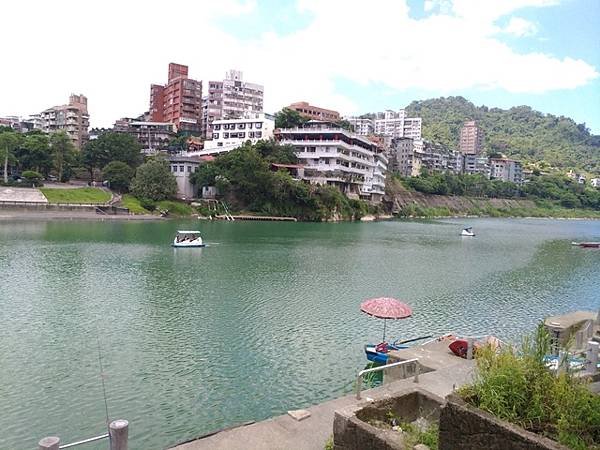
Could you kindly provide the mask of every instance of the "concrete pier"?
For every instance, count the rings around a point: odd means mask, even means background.
[[[448,342],[434,342],[434,343],[394,352],[395,359],[406,360],[416,357],[423,358],[423,364],[433,370],[419,376],[419,383],[414,383],[413,377],[387,383],[380,387],[363,391],[361,400],[357,400],[354,394],[349,395],[307,408],[310,416],[298,422],[287,414],[260,422],[223,431],[173,447],[174,450],[244,450],[248,449],[265,450],[293,449],[298,450],[323,450],[325,444],[333,431],[334,412],[339,409],[388,397],[409,387],[418,386],[443,398],[456,388],[472,380],[474,361],[459,358],[451,354],[447,347]],[[304,405],[297,405],[298,409]]]

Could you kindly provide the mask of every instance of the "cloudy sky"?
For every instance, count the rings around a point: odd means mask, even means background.
[[[245,80],[265,84],[265,109],[271,113],[294,101],[304,100],[348,114],[405,107],[412,100],[460,94],[477,104],[502,107],[527,104],[544,112],[569,116],[600,134],[600,0],[218,0],[210,1],[102,0],[75,1],[63,0],[10,1],[2,6],[3,23],[0,28],[3,62],[0,72],[0,115],[27,115],[66,101],[70,92],[88,95],[92,126],[109,126],[119,117],[138,115],[148,109],[149,84],[165,82],[169,61],[190,65],[190,77],[203,80],[220,79],[229,68],[243,69]]]

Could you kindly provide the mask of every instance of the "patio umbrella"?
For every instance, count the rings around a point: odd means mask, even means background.
[[[374,317],[384,319],[383,342],[385,342],[386,323],[387,319],[392,319],[394,320],[407,318],[412,315],[412,310],[410,306],[394,298],[381,297],[367,300],[361,303],[360,310],[365,313]]]

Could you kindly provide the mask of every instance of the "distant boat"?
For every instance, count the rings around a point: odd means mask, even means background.
[[[581,243],[576,242],[572,242],[572,245],[579,246],[585,248],[600,248],[600,242],[579,242]]]
[[[461,236],[469,236],[474,237],[475,235],[472,230],[472,227],[466,227],[468,228],[464,228],[461,233]]]
[[[179,248],[186,247],[190,248],[197,247],[204,247],[204,245],[199,231],[177,231],[176,237],[174,238],[172,246]]]

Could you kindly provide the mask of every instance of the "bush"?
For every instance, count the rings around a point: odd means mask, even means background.
[[[177,190],[177,184],[174,175],[170,172],[170,168],[166,161],[159,159],[153,159],[138,167],[135,177],[132,182],[130,188],[135,197],[149,199],[155,201],[167,200],[175,197]]]
[[[156,208],[156,202],[150,199],[146,198],[139,198],[139,203],[141,207],[148,211],[154,211]]]
[[[26,171],[24,171],[21,175],[24,180],[24,184],[25,183],[32,186],[33,187],[38,186],[42,186],[42,182],[43,178],[42,174],[39,173],[35,171],[31,171],[30,170]]]
[[[500,418],[516,424],[530,431],[545,435],[575,449],[598,448],[593,446],[600,445],[600,396],[593,395],[581,380],[568,373],[556,376],[547,369],[543,358],[550,351],[550,338],[544,326],[540,324],[534,336],[524,339],[519,349],[510,347],[497,351],[488,346],[479,350],[476,356],[477,370],[474,385],[461,388],[459,393],[467,402]]]
[[[125,163],[120,161],[113,161],[106,165],[102,170],[103,180],[109,182],[109,187],[112,189],[122,193],[127,191],[133,175],[133,169]]]

